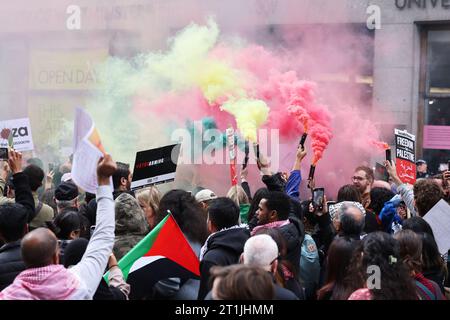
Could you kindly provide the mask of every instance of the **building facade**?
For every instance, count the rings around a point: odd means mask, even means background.
[[[70,125],[72,111],[75,106],[82,105],[96,84],[94,65],[104,60],[108,55],[129,56],[139,52],[163,48],[167,37],[193,21],[203,22],[205,15],[213,14],[221,27],[231,31],[244,28],[258,28],[265,34],[263,42],[268,39],[267,35],[277,38],[277,31],[289,26],[296,26],[300,33],[308,30],[330,34],[349,27],[369,41],[362,50],[368,58],[361,74],[347,74],[341,70],[335,70],[326,75],[318,76],[318,81],[339,82],[344,86],[354,86],[363,92],[360,103],[366,105],[368,112],[389,114],[390,118],[380,125],[392,131],[393,127],[405,129],[417,136],[416,156],[429,161],[430,168],[435,171],[450,158],[450,0],[250,0],[246,1],[194,0],[162,0],[60,1],[49,4],[20,0],[0,6],[0,96],[1,120],[30,117],[34,130],[33,134],[38,141],[48,143],[50,149],[70,145],[70,138],[62,135],[66,125]],[[71,5],[80,7],[81,26],[80,30],[70,30],[67,19],[72,16]],[[352,47],[345,49],[352,55]]]

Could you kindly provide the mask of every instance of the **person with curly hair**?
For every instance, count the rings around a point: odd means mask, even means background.
[[[401,261],[400,256],[400,247],[398,242],[390,234],[378,231],[369,234],[362,240],[360,244],[355,250],[350,263],[344,283],[344,289],[339,297],[334,298],[339,300],[417,300],[416,288],[413,279],[410,277],[408,269]],[[378,274],[379,278],[373,278]]]
[[[441,187],[434,181],[429,179],[419,179],[414,185],[413,189],[415,205],[418,215],[422,217],[437,204],[440,200],[444,198],[444,194]]]

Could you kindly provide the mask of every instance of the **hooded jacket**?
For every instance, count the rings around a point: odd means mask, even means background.
[[[202,251],[200,266],[200,276],[201,274],[200,287],[198,297],[199,300],[203,300],[209,291],[210,289],[209,285],[210,268],[214,266],[226,266],[238,263],[239,258],[243,251],[245,243],[250,236],[250,231],[246,228],[236,226],[228,229],[224,229],[213,234],[207,239]]]
[[[115,241],[113,251],[118,261],[126,254],[148,233],[149,229],[145,216],[136,199],[127,193],[122,193],[115,201]]]

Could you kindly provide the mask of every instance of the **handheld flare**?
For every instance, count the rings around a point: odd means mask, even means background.
[[[304,132],[299,143],[299,146],[301,146],[303,150],[304,148],[304,144],[308,135],[305,131],[305,134]]]
[[[314,179],[315,167],[316,169],[315,165],[311,165],[310,168],[308,180],[310,180],[310,181]]]
[[[311,189],[314,187],[313,184],[315,169],[315,165],[312,164],[310,167],[310,169],[308,179],[308,185],[307,187]]]
[[[256,157],[256,158],[258,161],[260,157],[259,144],[258,145],[257,143],[253,145]]]
[[[245,142],[244,148],[245,156],[244,160],[243,169],[245,169],[247,167],[249,159],[249,142],[247,139]]]

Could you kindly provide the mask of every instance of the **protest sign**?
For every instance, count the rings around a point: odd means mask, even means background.
[[[11,147],[11,141],[7,140],[12,138],[12,144],[16,151],[32,151],[34,148],[32,137],[31,128],[29,118],[22,118],[18,119],[3,121],[0,122],[0,148],[7,148],[9,144]]]
[[[105,152],[95,125],[89,114],[85,112],[82,108],[77,108],[76,113],[74,127],[73,152],[74,150],[71,175],[73,180],[79,187],[88,192],[95,194],[98,186],[97,177],[97,168],[98,162]],[[112,178],[111,180],[111,187],[112,185]]]
[[[450,248],[450,206],[445,200],[441,199],[423,218],[427,221],[431,228],[433,232],[439,251],[442,255],[446,254]]]
[[[180,151],[181,144],[175,144],[153,149],[137,152],[136,157],[133,174],[133,177],[131,185],[131,189],[134,190],[157,184],[161,184],[175,180],[176,169]]]
[[[406,131],[395,129],[395,152],[397,160],[396,161],[396,167],[397,173],[401,181],[405,183],[414,184],[416,180],[415,148],[415,136],[411,134]]]

